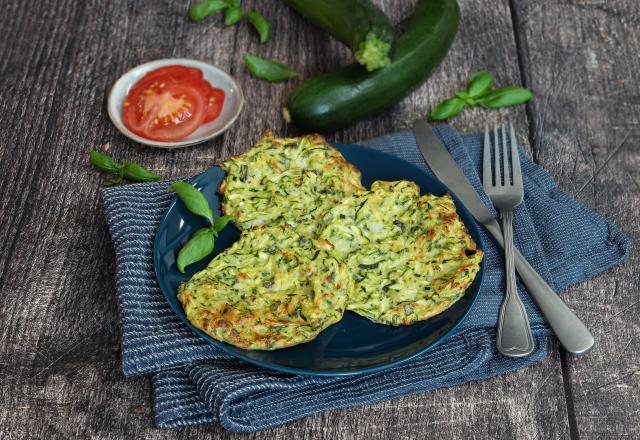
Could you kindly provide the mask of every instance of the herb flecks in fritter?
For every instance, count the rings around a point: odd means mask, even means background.
[[[236,219],[236,225],[243,230],[255,227],[283,224],[289,225],[307,237],[315,237],[319,220],[334,206],[347,196],[364,190],[360,182],[360,172],[352,165],[320,135],[310,135],[299,138],[275,138],[268,132],[267,135],[248,151],[223,163],[222,167],[228,174],[218,190],[223,196],[222,210],[226,214],[233,215]]]
[[[374,182],[370,192],[349,196],[325,216],[326,227],[316,242],[317,246],[344,261],[354,281],[347,308],[375,322],[392,325],[405,325],[429,318],[447,309],[463,296],[465,291],[475,278],[483,256],[456,212],[451,196],[438,197],[431,195],[420,197],[418,187],[410,181]]]
[[[191,280],[180,285],[178,297],[190,322],[215,339],[246,349],[272,350],[291,346],[312,340],[324,329],[342,318],[351,286],[351,280],[345,266],[326,252],[315,249],[311,241],[286,226],[257,228],[244,232],[239,240],[228,249],[214,258],[206,268],[193,276]]]

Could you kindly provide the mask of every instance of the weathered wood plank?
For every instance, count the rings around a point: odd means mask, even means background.
[[[114,292],[114,255],[98,202],[98,188],[105,179],[87,164],[88,150],[101,145],[116,157],[145,164],[165,176],[189,175],[210,166],[214,160],[243,151],[268,128],[282,134],[297,133],[280,118],[280,106],[295,83],[268,84],[249,77],[240,59],[246,51],[283,60],[307,76],[349,61],[346,50],[276,1],[245,3],[265,13],[274,23],[274,40],[261,47],[247,24],[225,29],[218,17],[195,25],[186,19],[187,2],[126,1],[100,2],[49,1],[36,3],[8,1],[0,18],[0,158],[3,168],[0,178],[0,294],[0,438],[102,438],[106,439],[155,438],[381,438],[566,438],[569,430],[558,351],[541,364],[509,376],[364,407],[323,414],[251,436],[233,435],[211,426],[169,431],[153,429],[150,405],[151,391],[145,378],[124,379],[119,368],[117,314]],[[118,134],[106,116],[105,103],[109,87],[122,72],[144,61],[170,56],[186,56],[211,61],[236,76],[245,89],[248,104],[237,124],[225,136],[201,146],[170,152],[141,147]],[[334,135],[337,140],[354,141],[410,126],[411,121],[459,88],[474,70],[486,69],[495,72],[500,84],[515,83],[520,79],[508,1],[502,0],[489,11],[481,0],[461,0],[463,19],[459,34],[449,55],[430,81],[388,113]],[[456,119],[456,127],[470,131],[511,116],[524,134],[528,124],[523,108],[490,112],[475,110]],[[383,6],[397,23],[409,14],[416,0],[385,2]]]
[[[637,81],[640,45],[640,5],[635,1],[578,1],[514,2],[527,85],[533,89],[537,97],[530,105],[536,158],[557,178],[563,188],[622,228],[637,243],[640,238],[640,177],[638,170],[640,163],[640,88]],[[576,421],[572,433],[575,438],[640,438],[640,367],[638,353],[640,349],[640,291],[638,287],[638,270],[640,258],[636,247],[625,265],[571,290],[566,295],[567,302],[583,318],[594,333],[596,345],[592,353],[581,359],[564,359],[566,378],[570,384]]]

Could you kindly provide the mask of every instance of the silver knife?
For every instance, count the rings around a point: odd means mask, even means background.
[[[425,160],[433,172],[457,197],[476,220],[484,226],[493,237],[500,247],[503,247],[503,235],[499,225],[476,191],[432,129],[425,121],[418,119],[414,122],[414,133],[421,152]],[[593,347],[594,338],[581,320],[576,316],[526,260],[516,248],[515,251],[515,266],[523,282],[565,350],[575,355],[582,355],[586,353]]]

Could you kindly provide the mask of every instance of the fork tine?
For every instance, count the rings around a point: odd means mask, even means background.
[[[491,150],[490,135],[489,126],[485,125],[484,139],[483,156],[483,173],[482,177],[483,181],[483,187],[487,188],[493,185],[492,178]]]
[[[499,145],[500,145],[498,133],[498,126],[497,123],[494,127],[494,162],[493,162],[495,173],[495,186],[497,187],[502,186],[502,181],[500,169],[499,150]]]
[[[513,185],[516,187],[522,188],[523,184],[519,156],[515,134],[514,129],[512,123],[510,123],[510,138],[511,150],[512,164],[513,172],[512,170],[513,178]]]
[[[511,186],[510,172],[509,157],[507,143],[506,127],[504,124],[501,126],[502,136],[502,148],[503,164],[504,186]]]

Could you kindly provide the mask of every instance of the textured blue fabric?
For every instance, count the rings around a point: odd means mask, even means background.
[[[321,411],[368,403],[486,378],[531,365],[546,356],[548,330],[541,315],[521,284],[517,286],[527,308],[536,340],[536,352],[526,359],[507,358],[496,353],[494,328],[503,294],[502,254],[483,229],[487,267],[485,278],[478,300],[457,333],[435,349],[404,365],[370,375],[339,378],[320,378],[286,375],[264,370],[239,361],[201,341],[184,327],[168,306],[156,283],[153,267],[152,246],[156,226],[174,197],[167,190],[168,182],[110,188],[103,190],[103,203],[116,250],[117,266],[117,289],[123,338],[122,347],[123,372],[127,375],[152,373],[156,425],[167,428],[214,422],[234,431],[247,432],[263,429]],[[622,261],[628,253],[629,241],[618,229],[559,190],[549,175],[520,152],[525,185],[525,201],[514,212],[515,243],[536,270],[557,290],[582,281]],[[442,125],[435,130],[491,210],[495,213],[481,187],[480,171],[482,148],[480,135],[461,135],[451,127]],[[361,144],[395,155],[428,171],[411,132],[402,132],[376,138]]]

